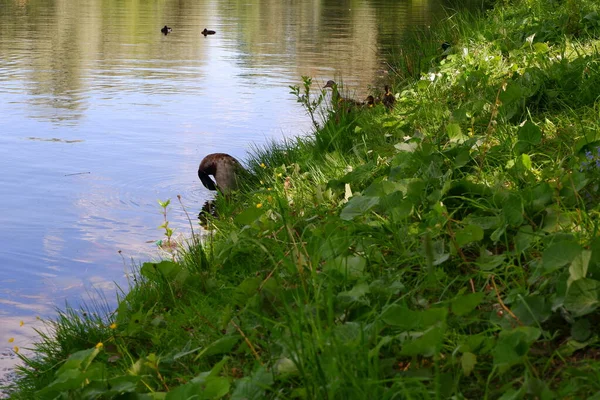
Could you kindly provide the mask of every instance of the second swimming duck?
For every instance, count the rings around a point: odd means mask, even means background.
[[[201,32],[204,36],[211,35],[212,35],[216,33],[216,31],[212,30],[207,30],[206,28]]]

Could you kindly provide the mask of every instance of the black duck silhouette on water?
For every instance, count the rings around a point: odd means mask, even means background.
[[[166,25],[162,28],[161,27],[161,31],[164,35],[168,35],[167,34],[172,32],[172,28],[171,28]]]
[[[213,35],[217,32],[213,30],[209,30],[205,28],[201,33],[206,37],[208,35]]]

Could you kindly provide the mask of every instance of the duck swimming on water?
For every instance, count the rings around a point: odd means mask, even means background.
[[[204,36],[211,35],[212,35],[216,33],[216,31],[212,30],[207,30],[206,28],[201,32]]]
[[[198,173],[199,178],[204,186],[210,190],[218,190],[223,193],[227,193],[238,188],[238,184],[241,176],[245,171],[242,165],[233,157],[224,153],[214,153],[206,156],[201,162],[199,166]],[[208,176],[213,175],[215,182]]]
[[[161,31],[164,35],[168,35],[167,34],[172,32],[172,28],[171,28],[166,25],[162,28],[161,27]]]

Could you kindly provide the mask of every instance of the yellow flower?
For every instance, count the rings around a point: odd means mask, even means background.
[[[267,166],[263,163],[261,163],[260,165],[264,170],[266,167]]]
[[[19,351],[19,347],[18,346],[14,346],[13,350],[14,350],[15,353],[18,353]]]
[[[21,319],[20,323],[20,327],[21,327],[25,324],[24,323]]]
[[[114,330],[115,329],[117,328],[117,324],[116,323],[112,323],[109,327],[109,328]]]
[[[277,176],[277,177],[281,177],[282,175],[282,173],[278,173]]]
[[[258,203],[257,205],[256,203],[256,208],[261,208],[262,207],[262,203]]]
[[[14,338],[12,337],[8,339],[9,344],[10,343],[14,342]]]
[[[269,187],[269,188],[266,189],[269,191],[271,191],[273,189]]]
[[[99,349],[103,347],[103,343],[101,342],[100,342],[96,344],[95,348]]]

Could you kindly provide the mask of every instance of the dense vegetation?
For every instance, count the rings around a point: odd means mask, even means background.
[[[382,106],[349,110],[342,104],[333,104],[320,119],[321,93],[312,94],[310,78],[292,91],[314,119],[315,135],[257,149],[247,163],[252,176],[245,188],[231,198],[217,198],[217,217],[210,219],[211,234],[202,240],[191,238],[184,251],[174,250],[172,260],[144,264],[115,312],[67,310],[51,323],[52,335],[43,336],[34,358],[26,360],[14,398],[221,398],[244,399],[279,398],[333,399],[526,398],[600,398],[600,366],[598,345],[600,292],[600,57],[600,5],[588,0],[549,1],[506,2],[479,18],[455,15],[397,55],[389,77],[398,101],[390,113]],[[452,46],[442,55],[438,45],[447,40]]]

